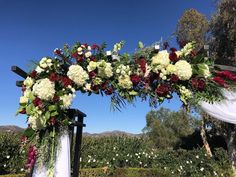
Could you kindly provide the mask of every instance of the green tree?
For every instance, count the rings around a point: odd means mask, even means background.
[[[197,42],[196,46],[196,50],[198,50],[202,48],[205,42],[207,33],[209,29],[209,24],[205,16],[194,9],[189,9],[188,11],[187,9],[179,20],[177,24],[176,33],[177,41],[180,46],[182,46],[184,42],[185,43],[193,41],[195,41]]]
[[[157,111],[150,111],[146,116],[146,126],[144,129],[144,131],[157,148],[174,148],[176,145],[180,140],[180,138],[188,135],[192,133],[196,127],[196,121],[198,121],[188,114],[183,110],[177,111],[179,112],[171,111],[169,109],[161,108]]]
[[[236,59],[235,55],[236,51],[236,1],[234,0],[220,0],[222,1],[218,1],[218,4],[216,13],[212,16],[211,21],[211,25],[210,23],[212,37],[210,43],[211,41],[211,48],[212,52],[216,58],[216,63],[228,65],[236,65]]]

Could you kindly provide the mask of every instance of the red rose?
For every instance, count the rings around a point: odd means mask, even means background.
[[[169,59],[174,62],[178,61],[178,57],[176,53],[175,52],[171,52],[169,55]]]
[[[49,77],[49,80],[53,82],[58,80],[58,75],[55,73],[51,73]]]
[[[60,101],[60,97],[55,95],[53,98],[53,102],[56,103]]]
[[[161,84],[161,85],[157,87],[156,92],[158,96],[163,97],[167,95],[170,91],[171,90],[169,85],[165,84]]]
[[[177,83],[179,81],[179,77],[177,75],[173,74],[172,73],[170,80],[171,83]]]
[[[143,57],[142,57],[140,58],[139,59],[137,62],[139,64],[140,68],[144,74],[146,71],[146,59]]]
[[[203,90],[205,89],[206,84],[204,80],[200,79],[198,82],[198,89],[202,91]]]
[[[225,83],[225,82],[221,77],[217,76],[218,77],[213,77],[215,78],[211,79],[220,85],[226,88],[229,86]]]
[[[193,78],[191,81],[192,81],[192,84],[193,88],[194,88],[201,91],[205,89],[206,84],[204,80],[202,79]]]
[[[35,78],[37,77],[37,71],[33,70],[30,74],[30,77]]]
[[[170,48],[170,51],[174,53],[175,52],[178,50],[175,48]]]
[[[90,59],[90,61],[96,61],[96,57],[95,56],[91,56]]]
[[[134,74],[130,76],[130,78],[132,82],[134,85],[138,85],[141,80],[139,76],[135,74]]]
[[[82,45],[86,46],[84,47],[87,48],[88,46],[88,44],[86,43]],[[82,47],[82,46],[81,45],[81,47]]]
[[[114,92],[113,91],[112,87],[108,88],[107,88],[105,92],[106,95],[110,95]]]
[[[42,109],[43,107],[43,103],[41,99],[37,97],[33,100],[32,104],[33,103],[35,107],[38,107]]]
[[[76,59],[79,55],[78,55],[77,51],[73,53],[72,52],[71,57]]]
[[[64,87],[69,87],[67,86],[72,85],[72,80],[71,80],[67,77],[61,77],[60,79]]]
[[[96,77],[96,72],[95,71],[91,71],[90,73],[89,71],[89,78],[91,79]]]
[[[100,85],[92,85],[91,88],[93,91],[97,92],[99,89]]]
[[[25,114],[26,114],[26,109],[24,108],[18,113]]]
[[[84,58],[83,54],[81,55],[76,58],[78,63],[83,62],[85,58]]]
[[[51,117],[49,121],[50,126],[51,125],[55,125],[56,123],[56,118],[55,117]]]
[[[101,48],[96,44],[93,44],[91,47],[93,50]]]
[[[57,48],[54,50],[54,54],[59,55],[61,55],[61,50]]]
[[[101,89],[104,90],[107,88],[107,83],[105,82],[101,84]]]

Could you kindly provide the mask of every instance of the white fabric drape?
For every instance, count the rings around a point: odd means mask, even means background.
[[[55,164],[54,172],[54,176],[57,177],[70,177],[70,143],[69,136],[68,132],[64,132],[66,133],[63,133],[59,140],[59,144],[60,144],[57,150],[57,156]],[[47,177],[47,171],[45,167],[46,166],[43,166],[39,168],[36,165],[33,172],[33,177]]]
[[[211,104],[206,102],[201,102],[200,105],[203,110],[208,114],[214,118],[218,119],[222,121],[234,124],[236,124],[236,90],[233,91],[223,90],[223,93],[225,97],[225,99],[220,102]]]

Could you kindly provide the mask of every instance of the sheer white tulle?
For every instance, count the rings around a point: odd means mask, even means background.
[[[236,90],[233,91],[223,90],[223,93],[225,97],[225,99],[220,102],[216,103],[210,104],[206,102],[201,102],[200,105],[203,110],[208,114],[214,118],[218,119],[222,121],[234,124],[236,124]]]
[[[54,175],[56,177],[70,177],[70,143],[69,136],[68,132],[64,132],[66,133],[63,133],[59,140],[60,146],[57,151],[57,156],[55,164]],[[33,172],[33,177],[47,177],[46,169],[45,166],[43,166],[39,168],[36,165]]]

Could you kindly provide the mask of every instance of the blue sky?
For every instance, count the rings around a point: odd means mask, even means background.
[[[117,1],[107,0],[94,1],[70,0],[65,1],[59,0],[0,0],[0,59],[1,63],[0,76],[0,125],[17,125],[22,127],[26,127],[26,117],[22,116],[15,117],[15,113],[18,106],[18,102],[20,94],[20,89],[15,86],[15,81],[21,79],[9,70],[12,65],[17,65],[27,71],[30,65],[30,60],[39,60],[45,56],[53,56],[52,51],[57,47],[62,47],[64,43],[72,44],[77,41],[85,42],[89,44],[107,42],[109,51],[114,43],[125,40],[126,44],[123,50],[125,52],[133,52],[139,41],[143,41],[147,45],[159,40],[162,36],[165,39],[171,36],[175,29],[178,20],[186,9],[193,8],[204,14],[209,18],[214,11],[214,5],[213,0],[180,0],[176,1],[172,0],[147,0],[143,1],[139,0],[121,0]],[[85,131],[90,132],[98,132],[116,130],[121,130],[134,133],[140,133],[145,124],[145,115],[150,109],[147,102],[136,101],[136,106],[128,106],[120,112],[114,112],[110,111],[110,101],[109,97],[94,96],[89,97],[78,93],[73,105],[73,107],[79,109],[87,114]],[[170,103],[166,102],[162,106],[174,110],[178,110],[181,105],[179,100],[175,97]],[[171,44],[175,45],[175,40],[173,39]]]

